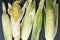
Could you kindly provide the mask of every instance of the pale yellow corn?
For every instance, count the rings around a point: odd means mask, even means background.
[[[18,19],[19,17],[19,9],[18,8],[14,6],[12,9],[12,15],[14,19],[15,23]]]

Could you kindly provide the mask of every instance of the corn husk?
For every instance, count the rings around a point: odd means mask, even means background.
[[[20,19],[21,15],[20,17],[21,13],[20,15],[21,11],[19,6],[15,1],[12,6],[9,4],[8,5],[12,7],[9,7],[8,12],[10,16],[11,20],[12,31],[14,40],[20,40],[20,23],[21,17]]]
[[[11,21],[6,11],[6,8],[4,2],[2,2],[2,8],[3,12],[2,17],[2,23],[4,36],[4,40],[12,40],[12,34],[11,25],[10,21]]]
[[[39,6],[37,11],[36,14],[33,26],[32,35],[31,40],[39,40],[39,35],[41,30],[42,24],[42,12],[44,4],[44,0],[40,0]]]
[[[46,40],[54,40],[55,37],[57,32],[58,24],[58,5],[56,5],[56,0],[54,0],[54,2],[51,1],[53,0],[46,0],[46,18],[45,31],[45,36]],[[56,9],[54,8],[57,7]]]
[[[27,5],[28,4],[25,15],[22,21],[22,40],[28,40],[32,27],[33,22],[35,15],[35,0],[33,3],[29,3],[28,1]]]

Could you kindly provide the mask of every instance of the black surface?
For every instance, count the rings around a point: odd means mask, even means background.
[[[3,36],[2,22],[1,23],[2,7],[1,6],[2,6],[2,0],[0,0],[0,40],[4,40],[4,36]],[[60,40],[60,1],[59,0],[56,1],[59,3],[59,14],[58,15],[59,15],[59,22],[58,22],[58,31],[57,31],[57,34],[54,40]],[[44,27],[43,26],[41,32],[40,32],[41,34],[40,34],[40,40],[45,40],[45,35],[44,35]],[[13,0],[4,0],[5,3],[6,3],[6,5],[7,5],[8,2],[10,2],[12,4]],[[36,2],[38,3],[39,1],[37,0]],[[44,25],[41,25],[44,26]],[[36,4],[38,6],[37,4]],[[22,3],[23,4],[23,3]],[[6,6],[7,7],[7,6]],[[31,37],[30,38],[31,38]],[[29,39],[30,40],[30,39]]]

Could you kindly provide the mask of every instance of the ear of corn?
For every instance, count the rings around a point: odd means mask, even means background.
[[[40,0],[39,7],[36,13],[36,14],[33,26],[32,35],[31,40],[39,40],[39,35],[41,30],[42,24],[42,12],[44,4],[44,0]]]
[[[54,10],[53,6],[51,2],[51,0],[46,0],[46,19],[45,32],[45,36],[46,40],[53,40],[54,28]],[[47,24],[48,24],[48,25],[47,26]],[[52,32],[52,30],[53,30],[53,31]]]
[[[2,8],[3,12],[2,17],[2,23],[4,36],[4,40],[12,40],[12,33],[10,20],[8,14],[7,14],[4,2],[2,2]]]
[[[22,33],[22,40],[28,40],[32,27],[33,22],[35,15],[35,0],[32,4],[32,1],[31,3],[27,3],[28,5],[25,16],[24,17],[22,21],[22,31],[21,29]]]
[[[46,17],[45,30],[45,36],[46,40],[54,40],[54,37],[56,36],[58,25],[57,27],[58,23],[58,5],[56,5],[56,0],[54,0],[52,3],[52,0],[46,0]],[[56,9],[54,8],[57,7]],[[57,25],[56,26],[56,24],[57,24]]]
[[[15,40],[20,40],[20,22],[21,18],[20,20],[21,14],[20,16],[21,10],[18,4],[16,3],[17,4],[13,3],[13,5],[9,8],[8,12],[9,10],[9,13],[11,20],[12,31],[14,39]],[[8,5],[9,5],[9,4],[8,3]]]

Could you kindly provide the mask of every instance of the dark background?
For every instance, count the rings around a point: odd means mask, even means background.
[[[3,32],[1,19],[2,11],[2,1],[4,1],[6,5],[6,8],[8,8],[7,4],[9,1],[12,5],[13,0],[0,0],[0,40],[4,40]],[[59,5],[59,12],[58,16],[59,14],[58,18],[59,16],[58,25],[58,30],[56,36],[54,40],[60,40],[60,1],[58,0],[57,1],[57,2]],[[44,27],[44,25],[42,25],[42,29],[40,33],[41,33],[39,38],[41,39],[39,40],[45,40]],[[36,0],[36,9],[38,6],[39,0]],[[22,7],[25,1],[26,0],[22,1],[21,5],[20,3],[21,7]],[[31,36],[30,35],[28,40],[30,40]]]

